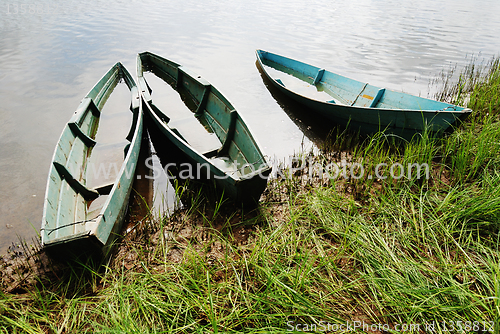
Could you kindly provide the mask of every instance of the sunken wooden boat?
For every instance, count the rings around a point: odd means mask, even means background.
[[[256,204],[267,185],[267,178],[271,171],[271,168],[243,119],[226,98],[213,86],[201,77],[182,66],[176,63],[149,52],[138,54],[137,63],[138,86],[145,103],[144,107],[145,115],[151,118],[166,145],[170,144],[177,148],[192,167],[190,175],[186,173],[184,177],[204,181],[209,180],[219,192],[237,204]],[[184,103],[181,107],[187,112],[182,116],[172,116],[170,104],[162,111],[152,100],[150,87],[144,76],[145,72],[150,72],[167,84],[178,94]]]
[[[41,231],[41,245],[49,254],[57,257],[90,256],[103,258],[108,255],[114,240],[119,234],[126,213],[142,138],[143,128],[142,108],[138,89],[133,78],[121,63],[117,63],[106,73],[84,98],[63,130],[55,149],[49,173],[44,203]],[[127,86],[123,108],[107,109],[101,112],[111,93],[120,82],[124,82]],[[130,95],[131,101],[128,107]]]
[[[377,87],[345,77],[305,63],[262,50],[256,50],[256,54],[259,65],[273,86],[290,98],[311,110],[338,124],[351,127],[364,133],[371,133],[381,131],[407,137],[425,130],[435,133],[441,133],[471,113],[470,109],[450,104]]]

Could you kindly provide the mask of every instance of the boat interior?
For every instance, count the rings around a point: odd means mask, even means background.
[[[251,137],[238,114],[224,97],[212,86],[199,76],[191,73],[185,68],[174,63],[167,65],[155,61],[149,57],[142,56],[144,71],[144,78],[148,86],[154,88],[149,92],[154,103],[152,107],[156,109],[156,114],[163,113],[162,118],[167,126],[176,134],[198,152],[209,159],[211,163],[236,178],[256,170],[260,167],[262,158],[254,143],[250,145],[241,142]]]
[[[317,67],[271,53],[258,51],[266,71],[276,82],[292,91],[308,98],[334,104],[339,104],[349,106],[370,108],[399,109],[433,110],[454,111],[464,109],[460,107],[456,107],[446,103],[385,89],[339,75]]]

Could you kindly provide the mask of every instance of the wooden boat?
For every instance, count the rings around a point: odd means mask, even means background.
[[[347,125],[364,133],[371,133],[384,130],[388,133],[402,135],[406,137],[426,129],[432,132],[439,133],[444,131],[452,125],[467,116],[472,110],[466,108],[377,87],[345,77],[305,63],[262,50],[256,50],[257,60],[265,75],[275,87],[290,98],[317,113],[341,125]]]
[[[230,103],[217,89],[204,79],[178,64],[149,52],[145,52],[138,55],[137,64],[138,86],[145,102],[145,115],[150,117],[161,134],[165,144],[170,143],[181,151],[183,156],[192,166],[192,175],[185,175],[198,180],[213,180],[217,189],[223,192],[225,196],[237,203],[254,204],[258,201],[267,184],[267,177],[272,170],[266,159],[242,118]],[[185,117],[164,113],[153,103],[149,86],[144,77],[146,71],[151,72],[168,84],[179,94],[184,103],[182,107],[186,112]],[[171,112],[170,104],[167,111]]]
[[[41,242],[44,249],[53,256],[61,257],[86,254],[102,257],[109,254],[110,247],[120,230],[125,215],[142,138],[143,126],[142,108],[140,101],[139,92],[134,80],[121,63],[117,63],[106,73],[84,98],[63,130],[55,150],[50,168],[45,197],[41,230]],[[130,110],[111,110],[109,114],[101,112],[110,95],[122,79],[131,93],[131,101]],[[111,172],[103,177],[95,174],[96,170],[107,170]],[[114,131],[101,130],[106,123]],[[119,162],[113,173],[110,165]]]

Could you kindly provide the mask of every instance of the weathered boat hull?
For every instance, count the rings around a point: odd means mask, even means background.
[[[84,98],[71,119],[64,128],[56,147],[50,168],[45,197],[41,230],[41,239],[42,247],[53,256],[61,257],[93,255],[99,257],[106,256],[116,238],[119,234],[127,209],[128,202],[142,139],[143,125],[142,107],[140,103],[139,93],[135,82],[123,65],[117,63],[109,70]],[[120,80],[124,80],[131,92],[132,99],[130,108],[133,114],[130,129],[126,138],[119,138],[118,150],[122,150],[124,156],[122,165],[112,182],[95,188],[90,187],[87,168],[95,150],[100,149],[99,143],[94,140],[98,130],[101,111],[109,96]]]
[[[267,178],[271,169],[255,140],[241,117],[223,95],[207,81],[178,64],[148,52],[138,54],[138,84],[145,103],[145,112],[152,120],[165,141],[175,146],[192,165],[193,178],[213,181],[222,193],[237,203],[252,204],[257,203],[267,184]],[[193,119],[197,118],[209,132],[203,135],[210,139],[194,147],[181,129],[174,128],[169,117],[153,104],[149,87],[143,75],[143,71],[150,71],[169,84],[180,93],[187,106],[193,113]]]
[[[439,134],[471,113],[470,109],[419,97],[404,93],[387,90],[341,76],[320,68],[262,50],[256,50],[258,63],[266,76],[277,89],[288,97],[338,124],[361,130],[364,133],[371,133],[379,131],[406,136],[426,130]],[[268,67],[272,68],[286,75],[290,75],[303,81],[330,96],[331,100],[321,100],[305,96],[286,86],[281,79],[272,76],[269,72]]]

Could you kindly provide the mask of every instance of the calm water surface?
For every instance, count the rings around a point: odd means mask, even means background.
[[[438,0],[404,1],[358,0],[317,1],[277,0],[271,2],[257,1],[222,0],[194,1],[187,0],[153,1],[70,1],[42,0],[25,1],[3,0],[0,7],[0,253],[20,236],[29,239],[35,236],[40,226],[46,180],[53,151],[62,129],[81,99],[110,66],[120,60],[134,75],[136,53],[148,50],[180,63],[206,78],[226,96],[243,116],[266,154],[272,159],[284,160],[303,146],[309,147],[317,142],[323,129],[320,124],[306,124],[283,110],[265,86],[255,64],[255,49],[263,49],[301,60],[371,84],[427,97],[429,80],[456,63],[461,68],[472,56],[487,59],[500,52],[500,2],[496,0]]]

